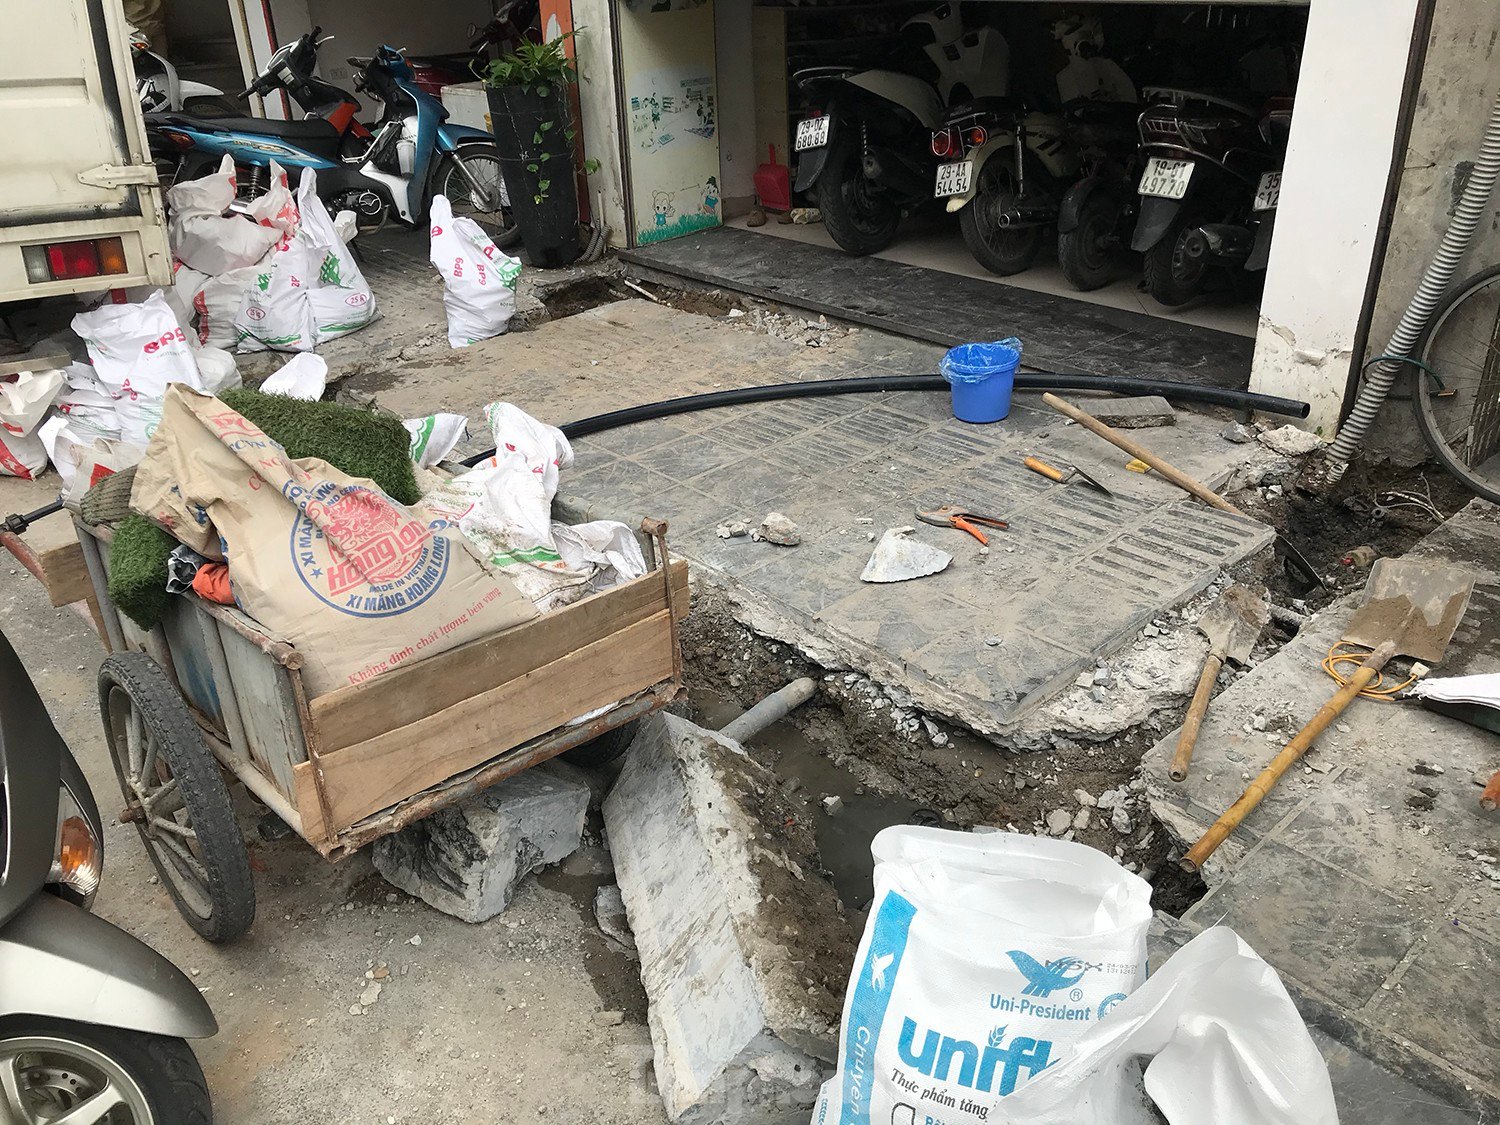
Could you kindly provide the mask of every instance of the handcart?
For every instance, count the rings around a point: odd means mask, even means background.
[[[304,685],[299,650],[238,610],[188,594],[175,597],[162,624],[146,634],[120,613],[108,597],[107,573],[112,531],[74,517],[108,653],[99,676],[102,721],[126,803],[119,820],[136,824],[160,878],[188,923],[205,939],[222,943],[242,935],[254,919],[255,901],[249,863],[224,774],[232,774],[254,798],[328,859],[337,859],[521,771],[571,750],[578,764],[597,764],[624,750],[633,722],[675,701],[683,691],[679,624],[689,605],[687,566],[669,557],[664,520],[622,519],[637,531],[650,569],[644,576],[493,635],[311,698]],[[604,517],[559,499],[553,517],[573,522]]]

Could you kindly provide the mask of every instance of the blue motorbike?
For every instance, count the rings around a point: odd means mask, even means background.
[[[490,133],[449,122],[442,102],[419,88],[401,50],[383,45],[371,59],[350,59],[359,69],[355,88],[379,98],[385,108],[373,131],[362,127],[353,117],[360,103],[337,87],[314,76],[318,29],[277,50],[242,97],[285,89],[307,114],[304,120],[284,121],[246,117],[199,117],[182,113],[146,114],[153,155],[171,184],[215,172],[226,154],[234,160],[242,200],[251,199],[265,191],[272,159],[293,173],[305,167],[316,171],[318,195],[334,210],[352,210],[363,233],[379,229],[390,218],[410,227],[425,222],[432,197],[441,193],[451,201],[455,215],[467,215],[481,224],[500,247],[512,244],[518,236],[502,177],[500,154]]]

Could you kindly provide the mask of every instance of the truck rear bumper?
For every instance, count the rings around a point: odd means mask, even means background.
[[[170,285],[174,275],[165,230],[144,224],[138,215],[0,228],[0,303],[32,298],[84,293],[146,285]],[[29,281],[22,249],[28,247],[109,237],[120,237],[124,249],[126,273],[64,280]]]

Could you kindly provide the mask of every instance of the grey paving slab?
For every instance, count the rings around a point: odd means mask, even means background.
[[[1225,567],[1269,545],[1268,527],[1204,508],[1161,480],[1127,472],[1117,451],[1028,398],[1017,400],[1008,420],[984,427],[953,420],[946,395],[903,392],[796,400],[688,414],[576,440],[577,466],[563,478],[563,491],[600,507],[647,512],[669,519],[674,550],[730,590],[751,623],[835,666],[856,666],[899,681],[924,708],[1001,736],[1030,709],[1099,656],[1127,642],[1152,615],[1199,592]],[[407,416],[439,409],[467,411],[478,426],[483,404],[503,397],[551,423],[704,389],[707,380],[730,386],[871,374],[872,356],[897,364],[916,358],[912,344],[864,330],[816,350],[745,330],[735,324],[630,300],[476,345],[440,367],[420,360],[389,372],[375,392],[380,403]],[[858,580],[876,537],[888,527],[917,525],[919,538],[955,556],[947,571],[878,591]],[[1178,425],[1151,432],[1155,449],[1201,479],[1218,482],[1249,453],[1218,438],[1222,420],[1184,412]],[[1011,521],[1012,531],[995,533],[987,554],[963,532],[917,524],[916,513],[951,502]],[[757,524],[772,509],[798,522],[804,542],[794,549],[716,537],[714,527],[728,518]],[[1111,498],[1080,484],[1055,485],[1021,466],[1026,453],[1085,466],[1117,491]]]
[[[1200,925],[1223,918],[1321,1009],[1326,1031],[1385,1065],[1396,1067],[1453,1102],[1500,1114],[1500,882],[1488,857],[1500,854],[1500,817],[1480,810],[1475,776],[1487,777],[1500,757],[1496,736],[1407,703],[1355,702],[1204,869],[1210,890],[1184,917]],[[1145,756],[1144,767],[1153,811],[1183,842],[1192,842],[1336,688],[1318,665],[1359,601],[1351,594],[1315,617],[1290,644],[1212,700],[1187,783],[1175,786],[1165,775],[1177,736],[1174,731]],[[1476,501],[1419,544],[1412,554],[1440,559],[1471,570],[1480,584],[1440,671],[1442,675],[1500,672],[1500,510]],[[1431,811],[1406,804],[1420,784],[1436,793]],[[1418,758],[1438,768],[1436,775],[1413,772]],[[1265,721],[1270,734],[1254,730],[1256,715]]]

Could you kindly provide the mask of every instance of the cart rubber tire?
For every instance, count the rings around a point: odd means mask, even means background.
[[[816,184],[816,197],[824,227],[837,245],[850,254],[865,256],[884,250],[895,240],[901,218],[901,208],[889,198],[870,201],[873,205],[864,210],[853,197],[858,191],[857,181],[862,175],[858,136],[847,130],[833,141]]]
[[[1205,291],[1205,284],[1212,266],[1206,263],[1196,277],[1189,281],[1174,269],[1174,262],[1178,255],[1178,245],[1185,233],[1199,226],[1202,220],[1184,208],[1174,218],[1158,242],[1143,254],[1143,277],[1148,294],[1161,305],[1172,308],[1184,305]]]
[[[177,885],[178,874],[168,868],[149,839],[144,826],[137,822],[147,853],[182,916],[201,937],[216,944],[233,941],[248,931],[255,917],[255,892],[246,848],[237,823],[231,798],[218,764],[177,690],[150,656],[140,652],[114,653],[103,662],[99,674],[101,714],[115,769],[128,802],[135,800],[127,785],[110,718],[110,695],[115,688],[123,691],[155,739],[172,775],[176,778],[190,824],[197,837],[197,858],[207,876],[208,913],[205,917],[186,902]]]
[[[1079,291],[1092,291],[1109,284],[1119,273],[1118,255],[1112,251],[1109,243],[1120,220],[1121,207],[1118,200],[1105,191],[1096,191],[1083,203],[1076,226],[1072,231],[1058,233],[1058,257],[1061,270],[1071,285]]]
[[[203,1071],[191,1047],[184,1039],[39,1016],[19,1015],[0,1018],[0,1043],[22,1039],[51,1039],[66,1045],[76,1044],[106,1057],[112,1064],[126,1072],[142,1093],[157,1125],[213,1125],[212,1102]]]
[[[587,769],[598,769],[623,756],[633,741],[639,724],[639,719],[614,729],[588,742],[563,753],[561,757],[570,764]]]

